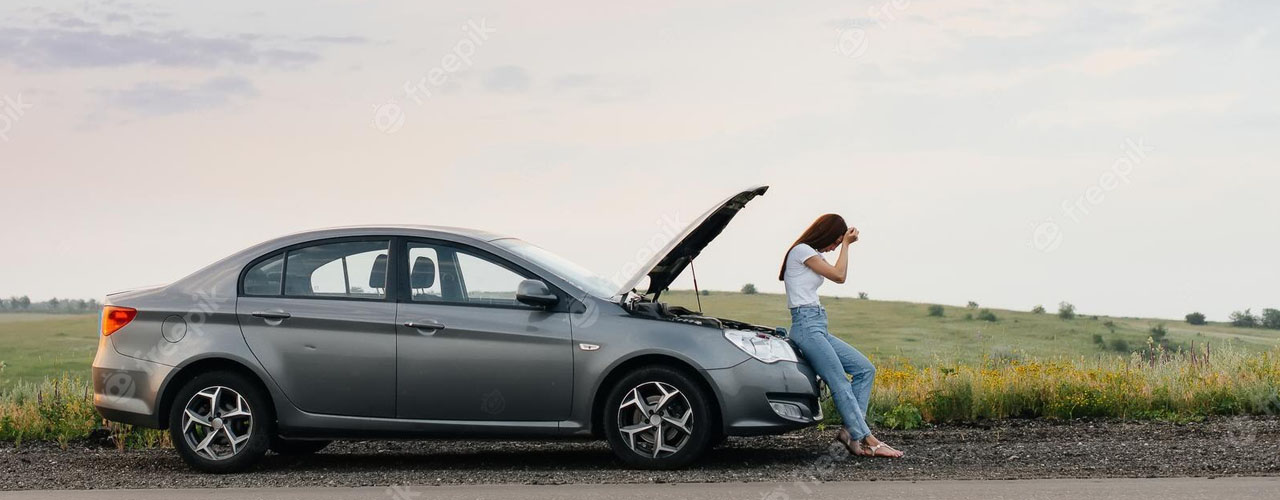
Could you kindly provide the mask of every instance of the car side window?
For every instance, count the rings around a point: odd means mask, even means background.
[[[505,265],[460,249],[449,246],[410,242],[408,247],[411,299],[416,302],[436,302],[475,305],[525,306],[516,300],[516,291],[519,283],[525,279],[524,275]]]
[[[387,276],[389,248],[389,240],[351,241],[320,244],[289,250],[285,257],[284,296],[380,299],[387,297]]]
[[[412,300],[423,302],[443,301],[444,299],[440,276],[440,256],[434,247],[419,245],[410,245],[408,255],[410,266],[410,274],[409,281]]]
[[[524,277],[502,266],[488,260],[462,252],[457,252],[457,265],[464,284],[468,303],[479,304],[514,305],[520,304],[516,299],[516,293],[519,283],[524,280]]]
[[[281,294],[282,273],[284,257],[282,253],[263,260],[252,267],[245,274],[243,285],[244,294],[250,296],[277,296]]]

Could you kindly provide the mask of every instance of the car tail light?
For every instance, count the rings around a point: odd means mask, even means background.
[[[137,313],[136,309],[126,307],[110,306],[104,306],[103,311],[101,329],[103,336],[108,336],[122,328],[132,321]]]

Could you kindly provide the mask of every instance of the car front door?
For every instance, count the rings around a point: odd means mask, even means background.
[[[450,243],[427,241],[408,241],[399,266],[402,299],[398,306],[397,417],[413,419],[481,421],[560,421],[568,418],[572,396],[572,349],[568,313],[521,304],[514,298],[519,282],[535,276],[489,253]]]
[[[332,240],[290,248],[252,263],[243,275],[236,310],[244,337],[255,356],[293,404],[304,411],[320,414],[393,418],[395,411],[396,304],[389,297],[390,238]]]

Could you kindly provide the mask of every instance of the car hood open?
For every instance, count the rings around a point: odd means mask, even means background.
[[[695,220],[683,231],[675,237],[632,277],[624,283],[618,294],[622,295],[634,289],[647,274],[649,278],[648,288],[640,293],[647,295],[662,291],[668,287],[700,252],[714,239],[718,236],[727,225],[748,202],[758,196],[762,195],[768,190],[768,186],[756,186],[737,193],[714,206]]]

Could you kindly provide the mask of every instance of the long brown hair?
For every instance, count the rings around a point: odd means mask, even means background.
[[[786,256],[799,244],[803,243],[819,250],[838,242],[848,230],[846,222],[839,214],[824,214],[816,219],[788,249],[778,276],[780,281],[784,280],[786,265]]]

